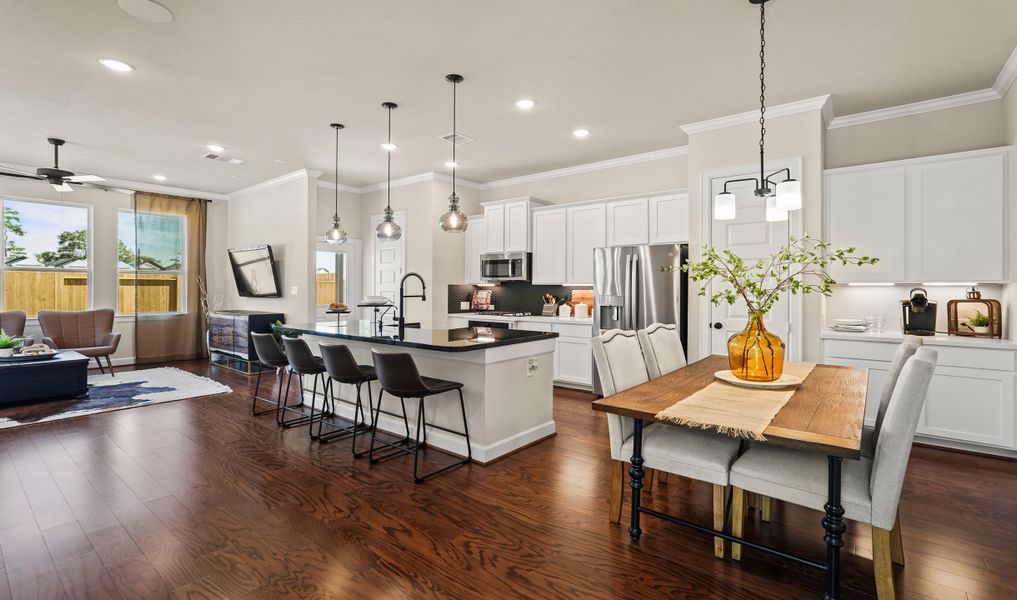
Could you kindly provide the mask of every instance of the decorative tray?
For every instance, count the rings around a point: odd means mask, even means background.
[[[36,354],[24,356],[19,354],[16,354],[9,357],[0,357],[0,363],[10,363],[29,362],[33,362],[52,359],[57,356],[58,352],[51,352],[53,353],[41,354]]]
[[[715,377],[723,382],[742,387],[757,389],[785,389],[799,386],[804,382],[800,377],[785,373],[776,380],[768,382],[749,381],[741,379],[735,376],[731,370],[715,371]]]

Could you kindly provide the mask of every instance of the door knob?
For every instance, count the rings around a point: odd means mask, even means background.
[[[714,324],[713,322],[713,327],[718,330],[722,329],[723,328],[723,324],[720,322],[715,322]]]

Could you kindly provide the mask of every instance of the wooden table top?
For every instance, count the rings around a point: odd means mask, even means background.
[[[867,380],[867,371],[832,365],[818,364],[763,433],[768,442],[790,447],[853,459],[859,459]],[[713,355],[659,378],[594,402],[593,409],[652,422],[656,414],[712,383],[715,372],[729,368],[727,356]]]

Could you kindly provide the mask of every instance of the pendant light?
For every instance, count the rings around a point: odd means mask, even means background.
[[[452,97],[452,122],[453,126],[452,137],[452,158],[451,162],[452,174],[452,192],[449,198],[449,204],[448,211],[440,217],[439,223],[443,231],[453,233],[462,233],[466,231],[468,226],[468,220],[459,207],[459,201],[456,191],[456,169],[458,165],[456,161],[457,132],[456,125],[456,93],[457,85],[463,81],[463,76],[456,74],[450,74],[446,76],[446,80],[452,83],[453,90]]]
[[[339,123],[333,123],[330,125],[335,131],[335,171],[336,175],[335,202],[334,213],[331,226],[324,234],[325,241],[331,244],[344,244],[348,241],[348,237],[347,233],[341,224],[339,212],[339,131],[345,127]]]
[[[790,169],[785,168],[765,176],[765,92],[765,3],[770,0],[748,0],[752,4],[757,4],[760,8],[760,73],[759,77],[760,85],[760,138],[759,145],[760,167],[760,176],[726,181],[722,192],[714,197],[714,220],[730,220],[736,218],[736,209],[735,194],[728,191],[728,184],[751,181],[756,183],[755,195],[766,200],[766,220],[771,222],[788,220],[788,211],[800,209],[802,204],[800,182],[792,178]],[[784,179],[777,183],[773,180],[781,175]]]
[[[392,145],[391,138],[391,111],[399,106],[392,102],[386,102],[381,105],[388,111],[388,132],[387,143],[383,146],[386,150],[387,158],[387,204],[384,213],[383,219],[376,229],[377,239],[385,241],[391,241],[400,240],[402,233],[401,228],[394,220],[391,205],[391,156],[395,146]]]

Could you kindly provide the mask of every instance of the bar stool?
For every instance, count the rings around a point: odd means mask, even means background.
[[[298,383],[300,387],[300,397],[303,402],[304,392],[302,375],[314,375],[312,391],[311,411],[310,415],[306,415],[292,407],[285,405],[280,406],[277,415],[277,423],[283,427],[291,427],[308,423],[310,439],[316,439],[313,429],[314,419],[314,403],[316,399],[318,381],[321,377],[323,390],[325,386],[325,368],[322,360],[312,354],[306,342],[302,338],[283,336],[283,342],[286,356],[289,366],[289,375],[287,380],[286,393],[288,398],[293,373],[298,374]],[[284,417],[287,410],[300,414],[301,416],[286,420]]]
[[[325,397],[328,408],[323,405],[323,412],[336,416],[335,400],[355,405],[355,409],[352,427],[345,427],[331,423],[336,429],[330,432],[322,433],[324,418],[318,421],[317,440],[322,443],[352,435],[352,448],[354,457],[363,456],[364,452],[357,452],[356,438],[359,431],[367,427],[361,398],[361,388],[366,382],[368,389],[369,412],[373,413],[371,382],[377,379],[374,367],[367,365],[358,365],[348,346],[339,344],[319,344],[321,355],[328,377],[326,382]],[[355,385],[357,394],[355,404],[342,399],[340,393],[335,390],[334,383]]]
[[[258,371],[252,404],[252,415],[258,416],[272,412],[277,412],[281,397],[283,379],[280,374],[281,370],[286,368],[289,364],[285,355],[279,347],[273,334],[252,332],[252,337],[258,362],[262,368]],[[277,381],[277,392],[275,400],[258,396],[263,368],[271,368],[275,369]],[[258,400],[271,404],[273,408],[258,411],[256,407]]]
[[[385,353],[372,349],[373,360],[377,376],[382,388],[379,394],[379,401],[372,423],[371,445],[369,452],[370,462],[375,463],[400,454],[410,454],[414,455],[413,476],[415,482],[419,483],[470,462],[472,457],[465,406],[462,390],[462,383],[421,376],[411,355],[407,353]],[[388,453],[375,457],[377,425],[381,407],[381,399],[384,391],[399,398],[403,409],[403,418],[406,419],[405,398],[418,398],[418,409],[415,441],[412,446],[408,446],[408,438],[397,444],[378,440],[381,445],[393,448]],[[429,426],[454,434],[466,437],[467,456],[463,459],[424,475],[418,475],[418,461],[421,444],[421,430],[423,426],[423,445],[426,446],[426,431]],[[458,392],[464,428],[463,433],[435,425],[426,423],[425,398],[454,390]]]

